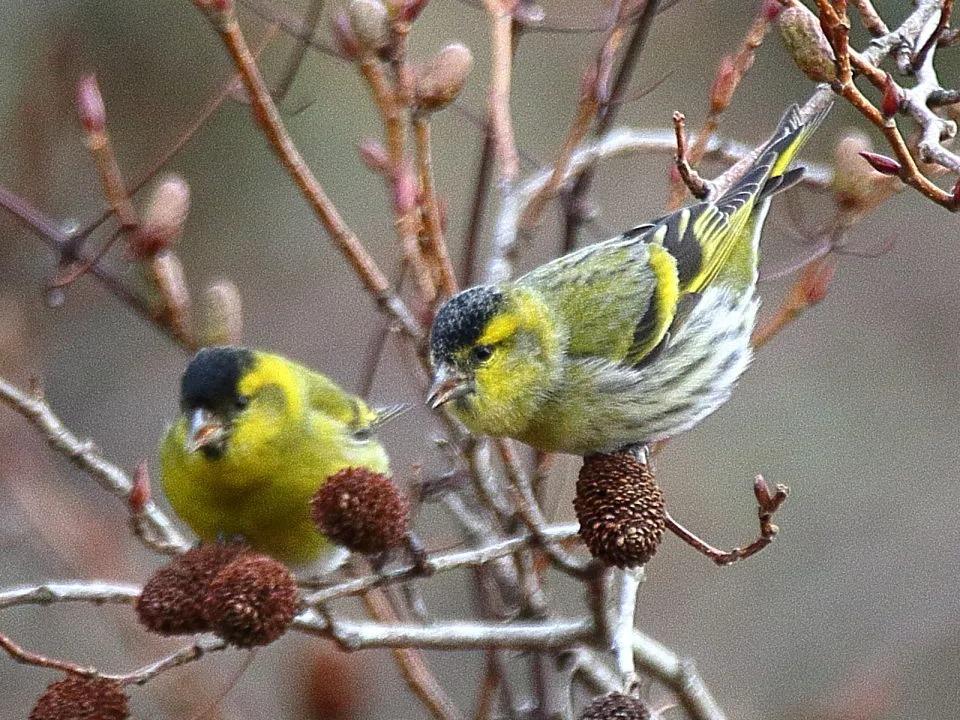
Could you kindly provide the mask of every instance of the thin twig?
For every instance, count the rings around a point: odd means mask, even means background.
[[[295,38],[295,44],[285,70],[280,79],[276,84],[273,94],[276,99],[281,100],[286,97],[301,66],[323,13],[324,0],[311,0],[307,8],[306,13],[302,21],[302,31],[305,38],[301,37]]]
[[[771,520],[772,516],[786,500],[789,491],[785,485],[777,485],[772,493],[763,477],[758,475],[755,481],[754,490],[758,505],[758,514],[760,525],[760,531],[758,537],[748,545],[729,551],[720,550],[703,540],[674,520],[668,511],[664,511],[665,526],[684,541],[721,566],[745,559],[755,554],[769,545],[778,533],[778,528]]]
[[[595,137],[601,137],[611,129],[621,105],[621,101],[629,85],[650,31],[654,18],[663,8],[660,0],[645,0],[632,34],[627,44],[618,70],[611,86],[605,93],[608,102],[600,109],[594,132]],[[585,171],[577,175],[565,201],[566,212],[565,217],[564,242],[560,252],[565,253],[573,249],[582,228],[587,218],[581,210],[587,206],[586,200],[596,172],[596,167],[588,166]]]
[[[22,664],[49,669],[57,670],[68,673],[85,677],[94,677],[98,675],[97,669],[89,666],[81,666],[65,661],[29,652],[6,635],[0,632],[0,647],[15,661]]]
[[[680,111],[675,111],[673,115],[677,147],[675,162],[675,166],[681,180],[693,196],[699,200],[705,199],[710,193],[710,186],[691,166],[688,159],[687,141],[685,127],[685,116]]]
[[[424,568],[431,575],[462,568],[480,566],[498,558],[509,556],[521,548],[529,545],[534,536],[530,533],[517,537],[504,539],[475,549],[430,555],[425,559]],[[318,590],[304,598],[304,603],[309,606],[319,607],[333,600],[361,593],[373,588],[414,579],[423,573],[415,564],[401,567],[386,569],[380,573],[350,580]],[[569,523],[540,529],[540,539],[545,542],[553,543],[562,542],[577,535],[578,527],[577,523]]]
[[[638,680],[635,665],[633,647],[633,638],[637,598],[640,586],[644,576],[643,567],[636,569],[625,569],[620,573],[621,577],[619,601],[617,605],[617,618],[614,627],[613,647],[618,670],[621,678],[623,692],[630,692]]]
[[[589,618],[558,619],[542,622],[515,622],[508,624],[465,621],[455,622],[438,622],[428,625],[419,625],[399,623],[386,625],[377,623],[324,618],[313,611],[305,611],[294,622],[294,627],[304,632],[333,638],[343,649],[350,651],[379,647],[417,647],[423,649],[468,650],[494,647],[499,648],[533,650],[558,649],[581,643],[592,643],[597,641],[594,624]]]
[[[405,333],[418,343],[423,337],[423,329],[391,287],[389,281],[357,237],[345,223],[304,160],[287,131],[243,35],[231,5],[225,11],[211,12],[210,16],[238,69],[250,98],[254,116],[262,128],[274,151],[301,191],[328,232],[334,245],[346,258],[364,286],[373,296],[382,310],[393,316]],[[206,10],[201,0],[197,0],[202,10]]]
[[[171,337],[182,347],[188,350],[194,350],[194,339],[165,322],[164,315],[138,294],[131,290],[118,274],[101,263],[92,262],[92,257],[77,249],[74,237],[65,233],[55,221],[42,213],[25,200],[0,185],[0,205],[26,225],[50,247],[69,263],[73,262],[89,266],[91,274],[116,297]]]
[[[431,130],[430,117],[428,113],[419,112],[414,115],[413,122],[416,146],[417,165],[422,195],[422,207],[425,233],[427,241],[425,249],[427,256],[435,267],[438,275],[438,285],[441,296],[450,297],[458,291],[457,281],[447,249],[447,244],[444,237],[432,163]]]
[[[103,489],[120,498],[128,499],[134,486],[133,480],[120,468],[104,459],[96,450],[90,441],[82,441],[67,429],[40,396],[26,393],[0,378],[0,400],[18,412],[37,428],[51,446],[95,479]],[[137,520],[151,530],[142,534],[141,539],[147,547],[161,553],[174,554],[182,552],[190,547],[190,543],[181,535],[167,515],[151,500],[147,500],[136,513]]]
[[[564,180],[576,176],[598,161],[647,152],[675,154],[676,150],[675,130],[636,130],[619,127],[597,141],[577,150],[571,158]],[[552,176],[552,170],[547,169],[529,178],[517,187],[511,202],[501,208],[494,240],[496,246],[487,269],[487,282],[498,283],[508,278],[517,243],[519,218],[527,202]],[[715,136],[707,142],[704,158],[736,163],[728,172],[736,172],[739,164],[748,162],[755,156],[755,148]],[[813,163],[807,163],[802,183],[818,189],[829,189],[833,176],[832,169]],[[718,193],[725,187],[726,174],[714,180]],[[808,105],[812,108],[820,105],[813,105],[821,95],[816,93]]]
[[[140,595],[141,587],[134,585],[79,580],[70,582],[46,583],[39,585],[20,586],[7,588],[0,590],[0,609],[24,605],[34,605],[47,606],[52,604],[77,602],[97,605],[110,604],[133,604]]]
[[[889,28],[873,7],[871,0],[850,0],[852,4],[856,7],[861,16],[864,26],[875,38],[889,34]]]
[[[474,714],[474,720],[485,720],[490,717],[496,693],[501,686],[501,675],[499,671],[499,666],[494,657],[495,650],[491,649],[486,651],[485,667],[478,691],[478,697]]]
[[[681,705],[691,720],[724,720],[725,716],[700,677],[691,661],[682,659],[661,644],[635,630],[633,638],[633,645],[638,668],[662,682],[676,694]]]
[[[462,718],[462,714],[445,692],[434,674],[428,666],[419,650],[402,647],[393,647],[393,656],[399,670],[411,691],[430,712],[432,717],[442,720],[455,720]],[[376,620],[389,626],[397,623],[398,619],[383,593],[377,589],[363,593],[363,601],[370,615]]]
[[[362,75],[367,82],[376,105],[383,119],[387,153],[390,165],[388,177],[393,192],[396,230],[404,256],[422,299],[427,303],[432,303],[436,293],[430,271],[421,253],[419,237],[420,223],[416,201],[414,184],[411,180],[411,171],[405,158],[407,112],[401,94],[388,80],[384,65],[377,55],[374,48],[363,46],[361,50],[358,66]]]
[[[875,40],[865,52],[859,55],[852,54],[849,45],[849,21],[844,14],[839,13],[829,0],[816,0],[824,33],[831,45],[836,59],[837,75],[834,90],[843,97],[883,133],[900,167],[898,175],[906,183],[934,202],[953,212],[960,210],[960,195],[944,191],[922,174],[893,118],[888,118],[866,98],[853,81],[852,65],[856,64],[861,73],[902,43],[913,32],[915,38],[926,37],[925,32],[934,32],[939,25],[941,15],[935,12],[943,8],[935,3],[920,3],[912,15],[890,37]],[[930,133],[925,135],[923,149],[925,156],[960,170],[960,158],[942,148],[939,142],[941,133],[946,127],[938,117],[936,123],[929,119],[936,116],[928,108],[925,112],[914,102],[912,111],[921,118],[921,126]],[[948,129],[956,133],[956,125],[951,123]],[[935,134],[937,139],[931,143],[929,134]]]
[[[473,284],[479,239],[490,182],[494,167],[493,158],[493,152],[494,144],[492,127],[488,121],[483,128],[483,141],[480,152],[480,160],[475,180],[470,214],[467,223],[465,246],[460,275],[463,286],[468,287]]]
[[[512,8],[515,0],[484,0],[484,5],[490,17],[492,27],[491,76],[488,103],[488,109],[499,168],[499,178],[502,186],[507,187],[515,180],[519,167],[518,155],[513,130],[510,106],[510,99],[513,56],[513,27]]]
[[[719,128],[723,114],[729,106],[736,90],[745,75],[752,66],[755,58],[756,51],[761,45],[770,26],[770,18],[762,7],[736,52],[723,58],[719,64],[711,91],[709,112],[704,125],[686,155],[690,165],[697,166],[701,162],[709,140]],[[668,211],[676,209],[682,204],[684,195],[684,185],[679,182],[674,182],[668,197],[667,206]]]
[[[582,578],[587,569],[588,561],[580,561],[570,556],[559,547],[548,542],[546,537],[541,541],[542,529],[547,525],[532,490],[528,479],[521,469],[513,444],[503,438],[495,440],[512,487],[515,492],[512,496],[513,505],[516,509],[519,517],[538,542],[537,543],[555,566],[562,571],[575,577]]]
[[[135,195],[153,179],[161,169],[180,153],[187,144],[191,140],[222,105],[234,95],[240,81],[240,73],[234,73],[220,88],[194,119],[180,134],[175,142],[153,162],[151,166],[125,190],[129,196]],[[74,234],[78,241],[84,241],[114,214],[114,209],[108,206],[99,217],[88,223]],[[258,59],[273,35],[273,26],[253,48],[253,57]]]

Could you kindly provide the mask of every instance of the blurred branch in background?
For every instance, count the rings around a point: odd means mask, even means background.
[[[232,0],[192,0],[226,47],[235,73],[141,179],[126,181],[95,75],[77,79],[80,121],[109,208],[74,233],[15,193],[0,186],[0,205],[46,243],[58,257],[57,277],[49,285],[60,302],[71,283],[88,274],[183,349],[238,342],[241,334],[241,289],[226,280],[210,285],[196,320],[187,275],[177,255],[190,206],[191,187],[177,174],[161,177],[141,210],[132,201],[242,87],[252,120],[384,321],[370,332],[361,381],[366,395],[381,367],[389,336],[414,363],[406,383],[419,398],[431,369],[426,336],[437,307],[459,289],[455,259],[469,284],[485,246],[479,241],[493,200],[492,240],[483,259],[485,283],[504,283],[533,244],[552,204],[559,205],[563,253],[573,249],[594,212],[593,188],[613,159],[655,153],[673,162],[666,208],[680,208],[689,189],[699,199],[727,190],[756,158],[756,148],[717,135],[722,119],[760,57],[757,52],[774,27],[800,71],[817,84],[800,111],[804,120],[818,117],[838,95],[881,133],[893,157],[874,152],[867,139],[853,133],[839,141],[833,166],[809,164],[800,184],[832,197],[834,212],[812,232],[796,221],[794,229],[816,248],[790,266],[794,281],[778,310],[755,330],[751,343],[758,350],[825,297],[852,228],[906,185],[931,208],[960,210],[960,159],[950,147],[960,115],[958,89],[943,85],[933,64],[938,51],[954,42],[950,0],[919,0],[898,26],[865,0],[818,0],[808,7],[797,0],[760,1],[736,49],[718,62],[702,126],[688,135],[684,112],[675,112],[673,129],[616,126],[664,10],[692,3],[620,0],[598,7],[588,21],[552,17],[530,0],[465,1],[456,11],[465,23],[488,23],[489,48],[447,44],[424,63],[412,59],[427,0],[351,0],[344,4],[309,1],[302,19],[286,5],[254,0],[239,3],[271,25],[263,41],[253,48]],[[761,530],[757,541],[725,554],[672,520],[644,456],[641,461],[656,498],[616,486],[610,493],[620,505],[598,508],[599,526],[633,512],[642,519],[622,536],[592,540],[580,525],[553,523],[541,503],[552,456],[539,453],[534,464],[515,443],[476,438],[444,410],[436,411],[451,465],[448,473],[422,477],[412,499],[439,507],[456,539],[399,529],[389,547],[360,551],[340,574],[296,577],[278,563],[243,550],[206,566],[153,497],[145,463],[131,476],[64,425],[38,390],[23,391],[0,377],[0,398],[106,492],[126,500],[134,535],[152,552],[177,556],[144,586],[82,579],[0,589],[0,608],[67,603],[135,605],[142,618],[147,586],[160,598],[161,623],[150,629],[171,635],[170,627],[216,633],[126,673],[115,674],[28,650],[10,634],[0,635],[0,646],[17,662],[64,673],[77,682],[50,686],[31,718],[73,718],[44,709],[85,702],[120,709],[131,686],[153,683],[177,667],[188,674],[213,651],[268,644],[288,630],[332,640],[344,651],[389,647],[409,690],[432,718],[467,718],[461,698],[479,688],[472,717],[601,718],[618,702],[636,717],[659,717],[677,704],[690,719],[715,720],[726,717],[691,664],[634,628],[644,573],[666,527],[721,565],[746,558],[770,544],[778,529],[770,520],[786,497],[786,487],[769,488],[759,475],[755,487]],[[298,146],[276,101],[288,96],[313,54],[356,70],[381,124],[383,137],[362,142],[359,159],[387,184],[386,209],[396,235],[391,251],[352,228]],[[592,48],[578,88],[567,100],[569,122],[546,166],[523,175],[526,153],[516,119],[517,81],[529,37],[547,33],[580,35]],[[475,178],[458,173],[471,193],[469,219],[451,218],[433,127],[435,118],[453,107],[480,155]],[[211,608],[218,593],[225,593],[242,633],[228,634],[214,608],[185,621],[174,595]],[[281,37],[293,42],[284,70],[271,87],[257,58]],[[453,684],[434,650],[481,652],[479,664]],[[463,98],[477,55],[489,71],[482,114]],[[454,575],[463,598],[455,618],[439,614],[430,596]],[[872,39],[861,51],[851,46],[851,10]],[[359,532],[389,531],[389,519],[373,512]],[[647,684],[653,680],[670,699],[658,709]],[[710,180],[699,166],[708,160],[728,167]],[[91,237],[110,220],[115,223],[96,250]],[[627,558],[630,543],[644,545],[641,562]],[[326,14],[333,41],[316,37]],[[389,264],[398,255],[401,269],[390,279]],[[468,228],[458,242],[454,224]],[[357,556],[370,555],[373,572]]]

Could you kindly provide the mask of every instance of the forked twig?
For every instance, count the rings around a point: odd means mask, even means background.
[[[724,551],[714,547],[691,532],[677,522],[665,511],[665,526],[684,541],[721,566],[745,559],[755,554],[770,544],[780,530],[772,521],[772,517],[787,498],[789,490],[785,485],[777,485],[772,493],[768,485],[762,476],[758,475],[754,484],[754,491],[758,504],[758,514],[760,526],[759,536],[748,545],[729,551]]]

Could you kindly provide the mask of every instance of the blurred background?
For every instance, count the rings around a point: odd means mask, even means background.
[[[747,543],[757,532],[751,482],[757,473],[792,488],[775,545],[748,561],[722,570],[671,536],[648,567],[638,610],[638,627],[695,664],[729,718],[956,718],[960,713],[960,477],[960,233],[956,216],[905,190],[851,230],[849,246],[869,252],[894,241],[881,257],[841,257],[828,297],[763,349],[728,405],[695,430],[671,442],[656,462],[673,516],[713,543],[726,548]],[[0,118],[0,183],[64,223],[85,223],[100,214],[105,202],[74,111],[75,82],[83,72],[97,73],[121,165],[134,179],[171,145],[232,72],[216,34],[189,2],[53,1],[30,4],[0,1]],[[236,283],[243,299],[245,343],[288,354],[356,390],[370,338],[382,320],[268,148],[243,103],[227,102],[167,167],[190,182],[193,208],[177,250],[194,296],[224,277]],[[60,307],[50,307],[46,291],[56,260],[43,242],[0,213],[0,374],[22,386],[35,375],[64,423],[129,471],[145,457],[156,474],[155,444],[175,410],[185,353],[88,276],[71,285]],[[127,530],[124,506],[55,454],[16,413],[0,406],[0,587],[77,577],[141,583],[161,561],[139,546]],[[357,143],[381,134],[380,120],[354,67],[310,52],[281,107],[295,140],[342,214],[386,269],[398,262],[389,197],[381,179],[359,163]],[[384,650],[344,656],[328,642],[291,636],[257,653],[243,677],[206,718],[308,718],[326,689],[310,678],[343,678],[332,701],[355,698],[339,717],[424,718]],[[683,110],[693,131],[703,123],[717,61],[737,48],[760,3],[683,0],[658,18],[635,78],[637,88],[663,83],[619,112],[620,124],[667,129],[673,110]],[[518,142],[530,162],[549,163],[570,124],[583,70],[595,55],[599,36],[532,33],[520,43],[512,101]],[[145,636],[127,608],[55,607],[6,610],[0,628],[29,649],[122,673],[183,644]],[[724,118],[721,135],[756,145],[771,131],[788,103],[805,100],[812,89],[771,33]],[[671,158],[651,155],[605,163],[595,184],[601,226],[584,241],[602,238],[663,212]],[[412,402],[418,408],[381,434],[401,482],[442,465],[430,438],[439,434],[401,355],[391,344],[369,398],[373,403]],[[482,134],[474,122],[448,110],[434,120],[435,163],[454,261],[460,260]],[[136,718],[192,717],[229,689],[246,662],[241,653],[221,653],[132,692]],[[455,39],[468,44],[478,60],[460,104],[482,112],[489,69],[487,16],[469,3],[433,1],[413,29],[410,54],[422,61]],[[764,240],[764,273],[770,277],[811,251],[797,240],[785,204],[812,227],[831,213],[831,198],[799,189],[774,210]],[[0,659],[0,717],[24,717],[53,674]],[[471,707],[481,653],[426,654],[456,702]],[[803,157],[829,163],[834,142],[852,125],[871,132],[853,112],[839,103]],[[535,266],[558,250],[556,212],[550,212],[533,246],[523,248],[522,269]],[[544,2],[549,19],[574,26],[599,17],[606,4]],[[434,507],[426,506],[416,525],[431,548],[452,547],[457,538]],[[561,463],[555,485],[556,519],[569,519],[576,462]],[[455,584],[427,596],[439,618],[462,613]],[[292,44],[281,37],[262,56],[266,75],[282,73]],[[792,283],[790,276],[765,280],[760,290],[769,315]],[[955,49],[937,53],[941,81],[949,88],[959,76]],[[898,24],[909,3],[875,2],[888,24]],[[266,31],[263,21],[242,10],[240,18],[254,41]],[[283,2],[278,9],[302,14],[303,5]]]

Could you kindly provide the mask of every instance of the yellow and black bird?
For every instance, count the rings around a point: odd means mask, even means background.
[[[447,301],[435,316],[430,343],[434,380],[427,402],[434,408],[446,404],[473,432],[517,439],[539,449],[586,455],[666,438],[692,427],[723,404],[753,356],[750,341],[758,306],[755,296],[761,230],[773,196],[800,180],[802,168],[788,170],[789,163],[826,114],[826,110],[805,124],[794,105],[738,182],[718,198],[703,201],[547,263],[512,282],[469,288]]]
[[[402,410],[400,406],[375,411],[324,376],[276,354],[233,346],[202,348],[188,364],[181,381],[180,412],[162,440],[159,451],[163,487],[174,511],[204,541],[239,538],[258,550],[295,565],[312,565],[332,555],[333,546],[317,531],[310,518],[309,499],[330,475],[345,467],[364,467],[379,473],[389,473],[388,455],[372,435],[379,425]]]

